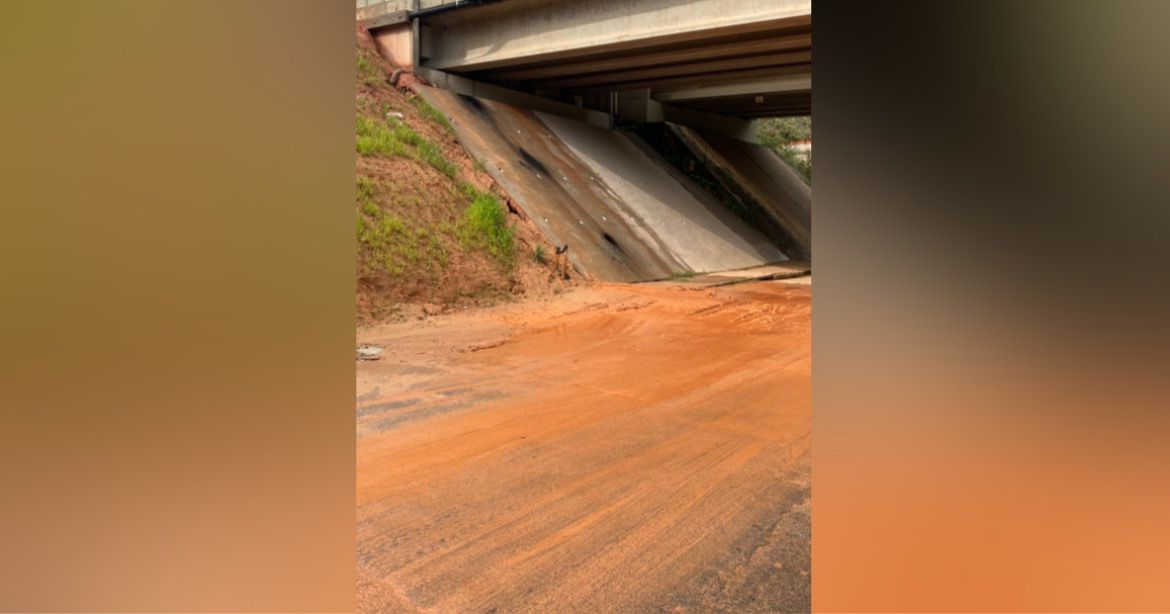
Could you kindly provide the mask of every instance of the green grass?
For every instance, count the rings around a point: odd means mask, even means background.
[[[355,120],[356,151],[363,156],[408,158],[429,165],[453,181],[454,189],[450,198],[468,203],[458,220],[434,223],[419,228],[420,222],[400,219],[379,206],[379,187],[367,178],[357,178],[357,216],[355,231],[368,268],[385,270],[393,275],[424,275],[447,266],[450,260],[444,237],[457,241],[464,250],[483,250],[510,272],[516,260],[515,230],[508,222],[506,210],[496,195],[489,192],[481,192],[472,184],[461,178],[459,167],[446,158],[441,148],[421,135],[403,121],[392,119],[385,120],[360,113]],[[448,131],[453,131],[450,121],[419,96],[409,99],[423,117],[438,124]],[[414,217],[403,195],[383,194],[390,211],[404,212],[407,218]],[[539,246],[536,257],[545,259],[544,248]],[[359,99],[359,108],[372,111],[372,103],[362,107]]]
[[[673,281],[689,279],[697,275],[697,273],[693,271],[684,271],[678,272],[672,274],[665,279],[668,281]]]
[[[514,261],[514,230],[507,222],[503,206],[495,196],[489,193],[478,193],[465,211],[458,228],[461,241],[468,247],[485,249],[502,264],[510,269]]]
[[[356,180],[357,196],[359,200],[368,201],[374,197],[376,193],[377,187],[374,181],[364,177],[357,177]]]
[[[424,228],[388,213],[378,204],[379,186],[369,178],[357,177],[356,182],[357,215],[355,227],[358,242],[366,255],[367,267],[381,268],[396,276],[412,271],[432,271],[446,267],[451,258],[442,240],[444,236],[457,239],[464,249],[484,250],[510,272],[515,262],[515,230],[508,222],[506,211],[499,199],[491,192],[479,192],[470,182],[460,181],[453,198],[465,197],[469,203],[457,223],[436,223]],[[371,151],[381,152],[394,150],[386,143],[403,143],[408,147],[413,141],[409,138],[399,138],[376,121],[359,119],[359,125],[367,125],[372,144]],[[545,259],[544,246],[537,246],[536,257]],[[405,207],[408,203],[400,198],[394,201]]]
[[[469,200],[473,200],[480,195],[479,190],[472,184],[466,181],[460,181],[458,187],[459,191]]]
[[[420,141],[416,148],[416,154],[419,159],[424,162],[435,168],[447,176],[453,178],[458,174],[458,169],[453,163],[446,159],[439,148],[429,141],[419,137]]]
[[[547,258],[546,251],[543,245],[537,244],[534,249],[533,254],[533,259],[535,263],[542,264],[547,264]]]
[[[358,77],[367,85],[376,86],[382,85],[385,81],[385,77],[381,69],[376,62],[369,58],[366,52],[359,50],[356,56],[356,69]]]
[[[412,149],[409,145],[408,140],[413,131],[407,132],[403,130],[389,128],[385,123],[374,120],[368,117],[359,115],[357,119],[356,130],[356,149],[358,153],[364,156],[412,157]]]
[[[367,267],[376,266],[396,276],[421,268],[432,272],[436,266],[441,269],[447,266],[449,259],[446,249],[439,238],[425,228],[411,228],[407,222],[384,211],[377,203],[378,191],[377,185],[368,178],[358,177],[356,181],[356,196],[358,205],[355,228],[357,241],[367,255]]]
[[[458,173],[458,168],[446,158],[438,147],[417,133],[407,123],[396,121],[392,125],[366,116],[358,115],[356,122],[356,151],[364,156],[401,157],[419,160],[433,167],[448,177],[455,178]]]
[[[411,101],[423,117],[442,126],[447,132],[452,133],[455,131],[450,123],[449,119],[420,96],[417,95],[410,98]]]

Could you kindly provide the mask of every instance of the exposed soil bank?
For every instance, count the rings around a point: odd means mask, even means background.
[[[359,610],[364,611],[506,612],[511,611],[726,611],[749,612],[807,611],[809,607],[810,286],[775,281],[704,289],[667,285],[595,285],[555,297],[437,317],[420,323],[382,325],[359,330],[359,340],[387,348],[384,360],[357,364],[357,446]]]

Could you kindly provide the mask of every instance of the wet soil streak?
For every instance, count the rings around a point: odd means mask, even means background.
[[[388,347],[385,360],[357,364],[358,596],[360,611],[512,612],[807,611],[809,606],[810,287],[766,282],[708,289],[658,285],[601,285],[577,290],[549,301],[524,303],[359,331],[359,341]]]

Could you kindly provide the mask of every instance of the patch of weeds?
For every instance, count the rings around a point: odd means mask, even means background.
[[[473,200],[480,195],[479,191],[472,183],[465,181],[460,181],[458,188],[461,193],[470,200]]]
[[[385,211],[378,201],[379,187],[371,178],[357,177],[357,218],[355,228],[359,250],[364,256],[366,273],[383,270],[394,276],[406,275],[419,276],[432,275],[439,270],[446,269],[449,261],[447,250],[440,239],[444,229],[437,227],[419,227],[416,222],[405,221]],[[453,234],[453,230],[447,229],[447,234]]]
[[[546,251],[543,245],[537,244],[534,249],[533,254],[533,259],[536,263],[541,264],[546,264],[547,260]]]
[[[436,236],[431,236],[428,242],[427,249],[428,253],[434,261],[438,262],[441,268],[447,268],[449,261],[449,257],[446,249]]]
[[[376,193],[376,183],[372,180],[368,178],[359,176],[356,179],[357,196],[359,200],[367,200],[373,198]]]
[[[421,115],[425,118],[440,125],[449,133],[454,133],[453,127],[450,123],[449,119],[422,97],[416,95],[410,99]]]
[[[365,116],[359,115],[356,121],[356,151],[363,156],[389,156],[410,157],[411,152],[407,141],[408,135],[404,132],[397,129],[391,130],[385,123],[377,121]]]
[[[453,178],[457,175],[458,169],[453,163],[446,159],[439,148],[432,143],[420,137],[420,142],[415,149],[419,159],[435,168],[447,176]]]
[[[439,148],[416,132],[407,123],[395,121],[393,127],[385,123],[359,114],[356,121],[356,151],[363,156],[383,156],[411,158],[426,163],[450,178],[454,178],[458,172],[456,165],[447,160]]]
[[[680,272],[676,272],[665,278],[667,281],[672,281],[689,279],[697,275],[697,273],[693,271],[684,271]]]
[[[503,206],[492,193],[478,193],[465,211],[458,228],[460,240],[468,247],[485,249],[502,264],[510,269],[514,261],[514,230],[507,222]]]
[[[377,202],[378,185],[368,178],[358,177],[356,181],[356,197],[357,205],[355,231],[360,251],[365,255],[365,271],[370,272],[381,269],[397,277],[409,271],[423,273],[447,266],[449,258],[445,248],[439,238],[425,228],[413,228],[405,221],[386,212]]]
[[[367,177],[356,177],[356,194],[357,202],[361,210],[372,219],[378,219],[382,212],[375,199],[377,192],[377,186],[375,182]],[[361,217],[359,214],[359,222]]]
[[[378,65],[376,61],[372,60],[364,50],[358,50],[356,57],[356,66],[357,76],[367,85],[376,87],[384,84],[385,80],[382,69]]]

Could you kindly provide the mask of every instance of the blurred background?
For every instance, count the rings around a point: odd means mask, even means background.
[[[1167,388],[1168,218],[1170,72],[1165,66],[1170,4],[1158,1],[906,2],[850,3],[819,0],[815,3],[817,163],[814,224],[817,260],[813,345],[815,611],[1170,611]],[[0,3],[0,62],[7,79],[0,102],[5,154],[0,170],[0,282],[4,296],[0,332],[0,450],[5,505],[0,513],[0,610],[347,611],[353,600],[353,9],[351,3],[255,2],[245,3]],[[777,142],[798,151],[790,126],[777,126]]]

